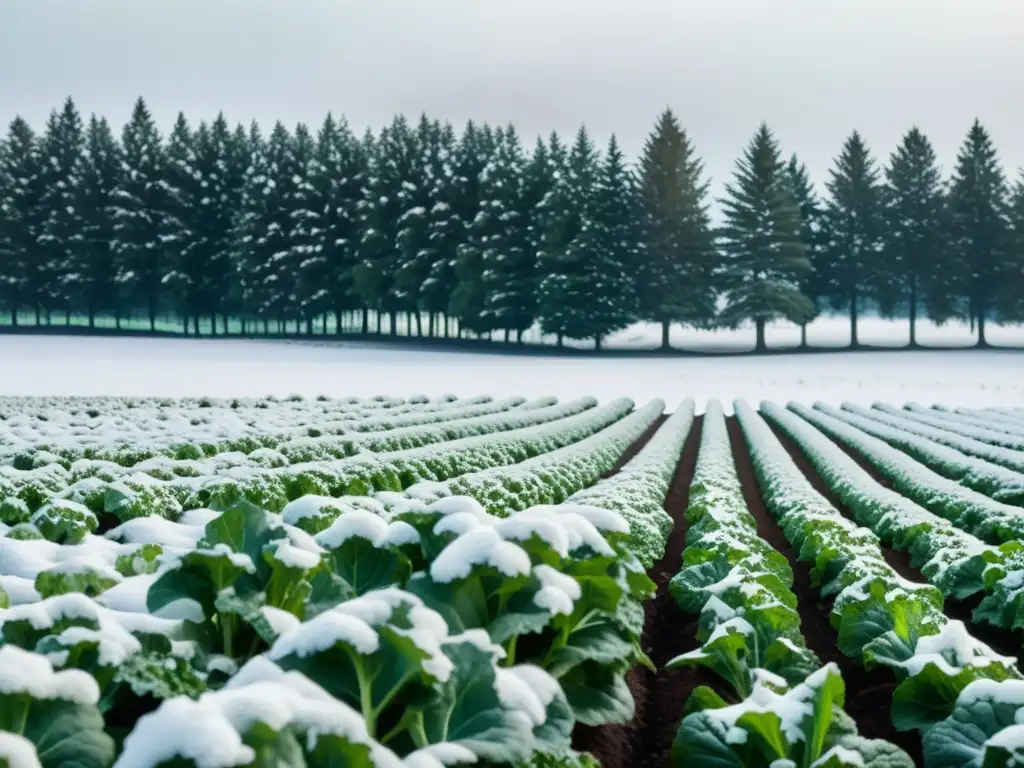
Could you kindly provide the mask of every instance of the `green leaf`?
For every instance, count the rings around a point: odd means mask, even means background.
[[[683,718],[692,713],[698,712],[710,709],[718,709],[728,706],[728,703],[713,689],[708,686],[701,685],[695,688],[691,693],[686,702],[683,712]]]
[[[215,548],[219,544],[225,545],[233,552],[247,555],[258,569],[266,566],[263,556],[264,547],[273,540],[283,538],[287,535],[280,517],[264,510],[246,500],[241,500],[224,510],[223,513],[206,525],[204,537],[200,543],[201,547]]]
[[[445,653],[454,665],[451,677],[439,687],[439,695],[420,715],[427,744],[450,742],[465,746],[487,762],[510,763],[527,758],[532,753],[534,738],[521,714],[503,706],[498,696],[497,685],[497,673],[492,652],[471,642],[445,645]]]
[[[35,745],[42,768],[108,768],[112,765],[115,753],[114,742],[104,731],[103,718],[96,706],[57,699],[37,700],[24,693],[0,695],[0,729],[23,736]]]
[[[415,595],[444,618],[453,634],[472,629],[485,629],[493,641],[500,644],[512,637],[542,632],[551,622],[551,613],[534,603],[533,598],[540,587],[532,576],[507,577],[490,568],[477,565],[466,579],[443,583],[434,582],[426,572],[414,574],[407,584],[406,591]]]
[[[625,664],[612,667],[588,661],[575,666],[559,679],[576,719],[583,724],[594,726],[629,722],[635,714],[635,704],[625,681]]]
[[[354,594],[359,595],[390,585],[403,586],[411,573],[411,565],[406,557],[394,548],[386,546],[377,547],[370,540],[356,536],[351,536],[339,547],[328,552],[328,563],[332,571],[346,583]]]
[[[972,682],[981,679],[998,680],[1019,679],[1012,671],[996,661],[985,666],[969,666],[956,668],[956,673],[951,675],[948,664],[939,665],[930,661],[917,673],[903,680],[894,692],[891,713],[893,725],[899,730],[926,730],[953,714],[959,694]]]

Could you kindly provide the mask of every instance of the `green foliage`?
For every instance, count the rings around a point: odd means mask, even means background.
[[[733,182],[726,185],[726,197],[722,202],[725,222],[720,231],[724,260],[721,270],[721,282],[726,302],[721,317],[723,324],[734,325],[753,319],[757,330],[757,348],[764,349],[764,324],[780,318],[800,323],[814,314],[813,302],[801,292],[801,282],[806,279],[811,267],[802,237],[802,221],[785,163],[781,158],[778,143],[766,124],[762,124],[737,164]]]

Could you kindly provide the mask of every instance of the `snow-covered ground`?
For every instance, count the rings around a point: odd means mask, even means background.
[[[750,326],[732,330],[701,331],[675,326],[670,331],[670,343],[677,348],[707,351],[740,351],[753,349],[754,333]],[[858,336],[862,344],[897,348],[909,342],[909,325],[905,319],[889,320],[871,315],[864,315],[858,321]],[[917,341],[924,346],[945,347],[965,347],[976,343],[976,334],[968,323],[953,322],[940,326],[925,320],[917,323]],[[845,316],[825,315],[808,326],[808,341],[811,346],[837,348],[848,346],[850,339],[849,319]],[[614,334],[604,342],[608,348],[657,348],[661,342],[661,326],[641,323]],[[779,322],[767,327],[768,345],[775,348],[796,347],[800,340],[799,326],[786,322]],[[988,325],[986,335],[990,344],[1024,348],[1024,327]],[[530,332],[530,340],[554,343],[554,337],[540,336],[539,332]],[[592,347],[592,342],[573,342],[576,347]]]
[[[564,399],[589,394],[604,401],[623,395],[642,401],[659,396],[672,405],[690,395],[701,405],[708,398],[787,401],[793,399],[808,403],[820,399],[836,405],[847,399],[867,404],[875,400],[978,406],[1024,404],[1024,353],[1012,351],[864,352],[790,356],[668,359],[542,358],[348,346],[323,346],[261,341],[80,337],[0,336],[0,394],[211,396],[307,395],[355,396],[427,394],[554,395]]]

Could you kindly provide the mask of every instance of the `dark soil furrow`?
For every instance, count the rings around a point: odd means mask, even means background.
[[[601,475],[603,480],[616,474],[631,460],[637,455],[650,440],[667,419],[669,415],[662,413],[645,432],[626,449],[612,468]]]
[[[893,726],[889,714],[892,696],[896,683],[891,671],[881,667],[868,671],[839,651],[837,633],[829,621],[831,601],[823,600],[811,582],[809,565],[798,560],[786,537],[764,505],[749,452],[740,425],[732,415],[727,421],[732,451],[749,510],[757,522],[759,534],[788,560],[794,574],[792,590],[797,597],[802,631],[806,644],[824,663],[833,662],[838,666],[846,684],[845,710],[854,718],[862,735],[869,738],[882,738],[890,741],[908,752],[917,764],[921,764],[921,741],[916,733],[898,732]],[[807,475],[813,484],[824,485],[804,456],[791,442],[782,441],[806,475],[808,467],[814,475]]]
[[[973,619],[973,611],[985,596],[982,592],[970,598],[962,600],[947,597],[944,601],[944,611],[949,618],[961,621],[966,625],[973,636],[987,644],[1000,654],[1014,656],[1020,655],[1020,638],[1015,636],[1013,632],[984,623],[976,623]],[[797,445],[775,426],[771,426],[776,435],[815,488],[826,497],[841,514],[856,522],[849,510],[833,493]],[[881,550],[886,562],[901,576],[912,581],[927,583],[927,579],[921,574],[920,570],[912,565],[910,554],[882,545]],[[826,435],[838,447],[852,459],[873,479],[884,487],[895,492],[891,482],[874,467],[862,454],[839,441]]]
[[[663,670],[664,664],[673,657],[696,647],[696,622],[680,612],[668,592],[668,583],[679,570],[682,552],[685,547],[686,526],[684,517],[700,439],[702,416],[694,420],[679,463],[667,494],[664,506],[675,522],[664,557],[647,573],[657,586],[656,596],[645,604],[645,622],[642,640],[643,648],[659,670],[657,675],[642,667],[631,669],[626,679],[636,705],[635,718],[628,724],[603,726],[595,728],[578,725],[573,733],[573,748],[593,754],[605,768],[632,768],[636,766],[663,768],[667,765],[673,737],[680,721],[683,705],[693,688],[708,681],[709,675],[702,670]]]

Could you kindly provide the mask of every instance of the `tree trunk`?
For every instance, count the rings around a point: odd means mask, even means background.
[[[36,326],[42,326],[42,312],[41,308],[37,305],[35,309],[35,322]]]
[[[423,331],[422,314],[419,310],[415,314],[415,320],[418,337],[423,337]]]
[[[313,336],[313,330],[314,320],[312,316],[307,316],[306,321],[306,336]]]
[[[247,334],[247,319],[243,314],[240,318],[240,329],[243,336]]]
[[[988,347],[988,344],[985,333],[985,321],[986,321],[984,308],[978,311],[977,321],[978,333],[978,338],[976,346],[979,348],[983,348]]]
[[[70,328],[71,324],[72,313],[70,308],[66,309],[65,322],[65,326]]]
[[[216,313],[211,313],[210,317],[211,323],[211,336],[216,337],[218,334],[218,326],[217,317]],[[225,327],[225,333],[226,331],[226,325]]]
[[[389,333],[392,337],[397,335],[397,321],[398,313],[393,311],[389,315],[389,320],[390,324],[389,329]]]
[[[808,345],[807,344],[807,322],[800,323],[801,332],[801,336],[799,348],[802,349],[806,349]]]
[[[509,344],[511,340],[511,329],[506,328],[504,331],[504,343]]]
[[[88,315],[88,326],[90,330],[95,329],[95,308],[91,305],[87,309]],[[12,315],[15,319],[14,320],[14,325],[17,326],[16,313],[12,311]]]
[[[850,325],[851,335],[850,348],[855,348],[859,347],[858,331],[857,327],[858,315],[858,296],[855,289],[851,298],[850,305]]]
[[[149,303],[148,311],[150,327],[150,331],[155,333],[156,329],[157,309],[155,300],[151,299]]]
[[[516,342],[519,346],[523,344],[524,329],[517,329],[517,337]]]
[[[223,331],[223,335],[229,335],[229,328],[230,330],[229,322],[229,318],[227,314],[223,313],[221,317]]]
[[[763,352],[767,351],[765,335],[765,327],[766,323],[764,318],[756,318],[755,321],[756,336],[755,349],[756,352]]]
[[[909,309],[909,347],[913,348],[917,347],[916,332],[917,310],[917,280],[911,275],[910,284]]]
[[[671,321],[667,320],[663,320],[661,324],[662,335],[661,348],[666,350],[670,348],[670,335]]]
[[[600,334],[595,335],[595,350],[601,351],[602,347],[602,338]]]
[[[194,329],[194,335],[197,337],[201,336],[200,327],[200,315],[196,314],[193,319]]]
[[[121,313],[119,305],[115,305],[114,311],[115,321],[115,328],[120,331],[121,328]]]
[[[190,336],[190,320],[187,314],[181,317],[182,323],[182,331],[184,336]]]
[[[563,347],[563,334],[558,332],[557,337],[556,346],[560,348]]]
[[[270,332],[269,327],[270,329],[269,319],[264,317],[263,322],[263,329],[264,335],[269,335]]]

